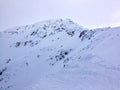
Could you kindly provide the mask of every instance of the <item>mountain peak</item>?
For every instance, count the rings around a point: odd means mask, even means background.
[[[79,89],[86,90],[90,90],[88,89],[94,90],[98,89],[105,90],[112,90],[113,88],[116,90],[120,90],[120,52],[120,28],[102,28],[91,30],[85,29],[72,21],[71,19],[54,19],[36,23],[35,24],[18,27],[8,30],[4,32],[0,33],[0,90],[57,90],[81,90]],[[47,88],[46,86],[47,83]]]
[[[70,19],[68,18],[63,19],[61,18],[59,19],[53,19],[42,21],[29,25],[21,26],[17,26],[13,28],[5,30],[4,32],[7,32],[14,31],[12,32],[17,31],[21,31],[22,29],[26,30],[27,29],[34,29],[41,28],[42,30],[42,28],[46,29],[47,28],[48,29],[53,28],[54,29],[58,27],[58,28],[63,27],[69,28],[69,26],[71,30],[72,27],[78,29],[76,30],[84,29],[85,29],[85,28],[79,25]]]

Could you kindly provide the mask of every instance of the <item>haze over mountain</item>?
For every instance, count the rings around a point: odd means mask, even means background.
[[[111,28],[111,27],[102,28],[94,29],[88,29],[75,23],[69,19],[58,19],[54,20],[49,20],[41,22],[36,23],[32,25],[21,26],[16,27],[0,32],[0,90],[120,90],[120,27]]]

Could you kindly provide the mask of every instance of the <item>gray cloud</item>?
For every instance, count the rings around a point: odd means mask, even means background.
[[[0,0],[0,30],[3,30],[12,27],[16,26],[21,25],[29,24],[44,20],[48,19],[57,18],[70,18],[75,21],[81,25],[82,25],[89,28],[93,28],[107,26],[115,26],[119,25],[120,27],[120,0]]]

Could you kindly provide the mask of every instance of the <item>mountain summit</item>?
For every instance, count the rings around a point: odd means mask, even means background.
[[[0,32],[0,90],[119,90],[120,88],[120,41],[120,27],[112,28],[109,27],[105,28],[92,29],[92,30],[84,28],[85,27],[80,26],[69,19],[60,19],[56,20],[49,20],[37,23],[36,24],[17,27]]]

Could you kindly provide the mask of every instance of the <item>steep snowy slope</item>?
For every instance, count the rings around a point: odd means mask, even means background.
[[[7,30],[3,32],[0,32],[0,90],[119,90],[120,88],[120,47],[119,49],[120,43],[120,27],[114,28],[103,28],[99,29],[89,30],[78,25],[69,19],[59,19],[57,20],[50,20],[34,24],[35,25],[28,25]]]

